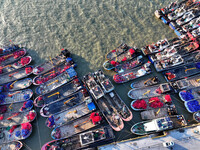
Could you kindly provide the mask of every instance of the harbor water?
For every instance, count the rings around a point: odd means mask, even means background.
[[[102,65],[105,60],[105,54],[118,46],[123,42],[133,46],[140,48],[164,38],[172,38],[176,36],[170,28],[154,16],[154,11],[168,5],[171,1],[161,0],[0,0],[0,44],[2,45],[9,42],[9,40],[17,44],[20,44],[28,48],[28,54],[32,56],[33,60],[32,64],[35,66],[40,64],[59,54],[62,48],[70,50],[73,58],[77,64],[77,73],[80,78],[84,75],[88,73],[102,68]],[[39,150],[42,146],[42,145],[51,140],[50,133],[52,131],[45,126],[45,122],[46,118],[41,117],[38,113],[37,119],[33,123],[33,133],[29,138],[23,141],[24,145],[24,149],[31,150]],[[133,120],[125,123],[125,128],[120,132],[115,133],[116,136],[115,141],[123,140],[129,138],[135,137],[130,131],[130,127],[135,123],[141,121],[140,114],[141,113],[132,111],[133,113]],[[118,93],[128,106],[130,106],[131,100],[127,95],[127,93],[130,89],[131,82],[124,84],[114,84]],[[191,120],[191,115],[186,110],[183,104],[176,95],[173,96],[173,100],[177,107],[178,112],[185,115],[187,121]],[[105,71],[105,74],[109,76],[112,81],[113,72]],[[158,77],[165,81],[160,73]],[[139,79],[140,80],[147,78],[147,76]],[[39,112],[39,108],[35,110]]]

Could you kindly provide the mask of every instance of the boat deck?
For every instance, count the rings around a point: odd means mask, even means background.
[[[56,128],[58,126],[59,126],[63,125],[69,122],[70,121],[74,120],[83,116],[89,113],[90,112],[87,106],[86,102],[84,102],[74,107],[60,113],[58,113],[53,115]]]
[[[158,118],[163,117],[169,116],[168,115],[168,108],[166,107],[162,108],[160,108],[148,110],[141,112],[141,116],[142,120],[149,120]]]

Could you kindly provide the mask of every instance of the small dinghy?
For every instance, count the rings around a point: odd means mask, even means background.
[[[200,85],[200,75],[194,75],[196,76],[186,77],[183,79],[171,82],[170,83],[170,84],[173,88],[175,91],[175,92],[179,92],[180,90],[192,88],[199,87]]]
[[[144,65],[131,70],[128,70],[122,73],[115,74],[113,77],[113,79],[116,83],[120,83],[129,82],[127,81],[133,80],[135,79],[151,73],[151,69],[149,61],[148,63],[145,63]]]
[[[43,106],[40,111],[41,116],[46,117],[48,117],[53,114],[69,109],[80,103],[81,103],[89,99],[91,99],[91,98],[88,93],[86,89],[84,89],[86,88],[82,89],[77,92],[76,93],[69,96],[65,98],[59,99],[57,99],[57,100],[53,102]]]
[[[152,76],[154,77],[147,78],[146,80],[136,81],[138,82],[134,82],[129,86],[133,89],[135,89],[145,87],[152,86],[157,84],[161,82],[160,81],[157,76]]]
[[[11,142],[3,144],[0,145],[0,149],[3,150],[20,150],[23,146],[22,142],[18,141],[15,141]]]
[[[188,43],[187,43],[183,45],[179,46],[181,47],[175,47],[177,48],[173,47],[167,48],[163,51],[159,53],[157,53],[153,55],[149,56],[150,61],[152,62],[164,60],[169,58],[175,55],[179,55],[183,56],[198,49],[199,47],[199,46],[198,42],[190,42]]]
[[[94,73],[95,78],[99,84],[100,84],[103,89],[105,93],[108,93],[112,91],[113,89],[114,91],[114,86],[113,85],[109,79],[110,78],[107,78],[104,74],[102,70],[99,70]]]
[[[17,80],[13,82],[8,83],[2,86],[1,85],[0,88],[2,87],[2,91],[4,92],[8,92],[13,91],[20,90],[30,87],[32,83],[32,79],[30,78],[24,78],[26,79]]]
[[[41,74],[37,76],[33,79],[33,84],[35,85],[39,85],[44,83],[54,78],[60,74],[64,72],[71,67],[75,65],[73,64],[71,65],[70,63],[66,63],[64,62],[60,64],[47,72],[48,73]]]
[[[163,73],[165,78],[168,81],[172,81],[170,82],[177,80],[182,79],[186,77],[194,75],[200,73],[200,62],[196,62],[198,63],[193,63],[185,65],[179,67],[174,69],[170,69],[166,71]]]
[[[68,58],[72,55],[70,53],[66,48],[65,50],[61,50],[63,51],[57,56],[53,58],[49,58],[51,59],[49,60],[44,63],[40,65],[35,67],[33,70],[33,74],[38,75],[45,73],[54,68],[54,67],[67,60],[68,62],[68,60],[72,62],[74,61],[70,58]]]
[[[128,70],[130,70],[143,64],[144,62],[143,56],[141,55],[139,56],[134,58],[128,61],[123,64],[121,64],[115,67],[114,71],[118,73],[120,73],[124,72]]]
[[[193,120],[195,120],[198,124],[200,121],[200,111],[196,112],[193,114]]]
[[[6,113],[21,112],[28,111],[32,109],[33,105],[33,101],[32,100],[28,100],[26,101],[20,102],[9,104],[4,105],[0,105],[0,116]]]
[[[32,74],[33,67],[31,66],[27,66],[20,69],[14,71],[16,72],[7,73],[2,75],[1,76],[0,81],[0,85],[4,85],[3,84],[11,82],[17,80],[24,78],[30,75],[31,74]]]
[[[15,102],[20,102],[28,100],[32,97],[33,93],[34,92],[30,89],[26,89],[19,91],[9,92],[1,93],[0,96],[0,105],[8,104],[17,103]]]
[[[22,49],[18,50],[10,54],[5,55],[0,57],[0,65],[3,66],[10,64],[18,60],[23,57],[26,53],[26,49]]]
[[[0,128],[0,145],[4,144],[5,143],[21,140],[28,138],[31,135],[32,131],[32,125],[28,122],[26,123],[24,123],[18,126],[16,125],[17,126],[8,127],[4,127]]]
[[[198,99],[199,100],[193,99],[195,100],[185,101],[184,104],[188,112],[193,113],[200,111],[200,100]]]
[[[106,59],[110,60],[116,57],[129,49],[130,49],[129,45],[128,47],[127,44],[122,43],[120,46],[113,50],[112,50],[106,54]]]
[[[148,98],[140,99],[133,100],[131,103],[131,108],[135,111],[140,111],[144,110],[155,109],[159,108],[166,107],[172,103],[172,99],[171,99],[170,95],[163,95],[161,96]]]
[[[90,91],[90,92],[95,99],[98,99],[104,96],[104,93],[100,86],[97,84],[94,78],[94,74],[88,73],[90,74],[88,74],[84,76],[83,77],[83,81]]]
[[[153,109],[143,111],[140,113],[141,115],[142,120],[150,120],[158,118],[165,117],[169,116],[178,115],[177,112],[177,111],[174,104],[172,104],[166,107]]]
[[[90,112],[95,110],[96,108],[93,102],[92,103],[92,99],[87,99],[83,102],[78,104],[73,107],[60,112],[54,114],[49,116],[47,119],[45,123],[47,127],[51,128],[55,128],[56,127],[61,126],[68,123],[68,122],[73,121],[81,117],[90,113]]]
[[[137,55],[138,57],[138,53],[139,53],[136,48],[132,48],[128,47],[128,50],[117,56],[112,59],[105,62],[104,62],[103,66],[105,70],[111,70],[118,66],[119,65],[124,64],[128,61],[136,57]]]
[[[134,134],[139,135],[143,135],[152,134],[152,133],[164,131],[169,130],[180,128],[187,125],[187,123],[183,115],[176,115],[174,116],[169,116],[155,119],[147,121],[140,122],[135,124],[131,127],[131,132]]]
[[[66,70],[66,71],[52,79],[38,86],[35,91],[37,93],[35,94],[42,95],[48,93],[61,86],[75,78],[77,75],[76,71],[71,67],[70,68]]]
[[[179,94],[180,99],[183,101],[188,101],[196,99],[200,99],[200,88],[198,87],[196,88],[194,88],[180,91]]]
[[[8,45],[4,45],[1,49],[0,47],[0,56],[6,55],[14,52],[15,51],[16,51],[22,48],[23,47],[18,46],[20,45],[14,44],[6,44]]]
[[[41,95],[37,97],[34,101],[34,105],[37,107],[43,107],[41,106],[46,105],[58,99],[59,99],[69,96],[69,95],[74,93],[78,91],[78,90],[82,88],[82,86],[79,79],[77,78],[75,78],[75,79],[68,83],[46,94]]]
[[[73,135],[84,131],[92,128],[100,124],[102,120],[101,114],[98,113],[100,112],[94,112],[92,113],[87,115],[80,118],[62,126],[56,128],[52,131],[51,136],[54,139],[60,139],[72,136]]]
[[[35,110],[31,110],[31,111],[18,112],[8,113],[3,114],[3,115],[1,114],[0,128],[3,127],[7,127],[11,126],[10,127],[15,125],[19,125],[23,123],[30,122],[31,122],[36,118],[36,114],[37,114]]]
[[[133,89],[128,92],[128,96],[132,99],[141,99],[155,97],[160,96],[165,93],[170,92],[172,90],[169,84],[167,83],[162,83],[164,84],[160,84],[148,87],[141,88],[135,89]]]
[[[49,142],[42,146],[41,150],[47,150],[58,149],[75,150],[87,149],[88,148],[90,149],[96,147],[100,144],[101,144],[106,141],[109,141],[115,138],[112,128],[108,126],[104,126],[96,129],[85,132],[66,138],[58,140],[54,140]]]
[[[6,73],[12,72],[25,66],[29,64],[30,64],[30,63],[32,60],[31,56],[27,56],[23,57],[17,62],[10,64],[9,64],[5,66],[0,66],[0,76]]]

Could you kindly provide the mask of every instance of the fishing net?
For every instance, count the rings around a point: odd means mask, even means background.
[[[30,99],[30,95],[28,94],[24,94],[24,99],[26,100]]]
[[[0,94],[0,104],[4,103],[5,101],[5,99],[6,95],[2,94]]]
[[[187,102],[188,109],[192,112],[196,112],[200,110],[200,106],[198,101],[196,100],[191,101]]]
[[[34,119],[36,115],[35,111],[30,111],[29,114],[26,115],[27,120],[34,120]]]
[[[187,101],[195,99],[194,98],[194,96],[192,94],[192,89],[186,91],[185,90],[181,92],[180,93],[181,96],[183,100]]]
[[[30,131],[27,129],[22,129],[22,137],[26,137],[29,133]]]
[[[146,104],[145,100],[141,99],[143,100],[137,100],[132,104],[133,108],[140,109],[146,109],[147,107],[147,102]]]
[[[4,115],[2,114],[0,114],[0,120],[3,120],[4,119]]]
[[[22,65],[23,66],[29,63],[30,59],[30,57],[25,57],[21,58],[20,62]]]
[[[27,109],[27,108],[31,108],[33,106],[33,102],[30,100],[24,102],[22,108],[21,106],[20,111],[23,111]]]
[[[16,137],[20,137],[21,135],[21,131],[16,131],[15,134]]]
[[[135,52],[135,50],[131,48],[132,49],[129,49],[130,54],[133,55]]]
[[[17,51],[13,53],[15,59],[16,59],[24,55],[26,53],[22,50],[18,51]]]
[[[150,106],[149,104],[149,106],[153,108],[159,108],[163,107],[163,104],[158,97],[153,97],[149,99]]]
[[[49,127],[53,127],[55,125],[54,118],[52,115],[48,118],[47,125]]]
[[[167,95],[166,94],[165,99],[167,102],[171,102],[172,100],[170,96],[171,95]]]
[[[197,63],[196,64],[196,68],[200,69],[200,62],[199,62]]]
[[[33,68],[31,67],[26,67],[25,70],[26,74],[30,74],[33,70]]]

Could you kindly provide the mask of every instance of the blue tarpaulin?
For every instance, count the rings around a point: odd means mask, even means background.
[[[77,75],[76,71],[71,67],[70,68],[66,70],[66,71],[70,77],[71,78]]]

